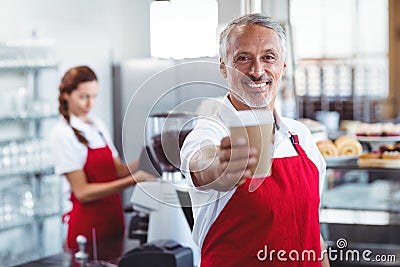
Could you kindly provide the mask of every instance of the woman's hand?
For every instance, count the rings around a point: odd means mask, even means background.
[[[157,177],[153,175],[144,171],[140,170],[139,170],[132,174],[132,177],[136,182],[137,183],[149,180],[155,179]]]

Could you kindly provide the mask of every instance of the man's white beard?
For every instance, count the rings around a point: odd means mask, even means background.
[[[251,108],[264,108],[268,106],[271,103],[275,96],[271,90],[265,97],[263,94],[259,93],[260,94],[255,94],[252,96],[241,90],[237,91],[236,90],[232,90],[232,92],[237,100],[250,107]]]

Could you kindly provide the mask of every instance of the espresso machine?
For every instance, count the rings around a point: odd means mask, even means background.
[[[147,243],[155,242],[158,240],[172,240],[185,247],[191,247],[193,254],[193,266],[198,266],[200,259],[200,252],[198,246],[193,242],[192,234],[193,218],[191,214],[191,205],[188,190],[185,179],[179,170],[180,166],[180,149],[185,138],[195,125],[195,116],[189,113],[175,112],[164,112],[160,113],[151,114],[146,121],[145,133],[147,150],[150,154],[148,156],[158,165],[157,167],[161,172],[161,177],[157,179],[139,183],[135,187],[130,199],[133,208],[137,213],[148,214]]]

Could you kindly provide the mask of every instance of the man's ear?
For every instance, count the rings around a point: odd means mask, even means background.
[[[227,73],[226,66],[221,57],[220,60],[220,71],[223,77],[226,78],[227,78]]]
[[[286,71],[286,62],[284,62],[284,64],[281,75],[281,79],[283,77]]]

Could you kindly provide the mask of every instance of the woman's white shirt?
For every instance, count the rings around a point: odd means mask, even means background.
[[[60,116],[59,120],[53,129],[50,138],[50,142],[53,155],[53,159],[55,164],[55,172],[59,175],[74,171],[83,169],[87,158],[88,148],[78,140],[71,127],[72,126],[82,132],[82,133],[88,141],[90,149],[101,148],[107,145],[110,147],[113,157],[118,157],[118,153],[112,141],[109,133],[104,123],[98,118],[92,115],[90,117],[91,123],[87,123],[75,116],[71,115],[69,125],[63,116]]]

